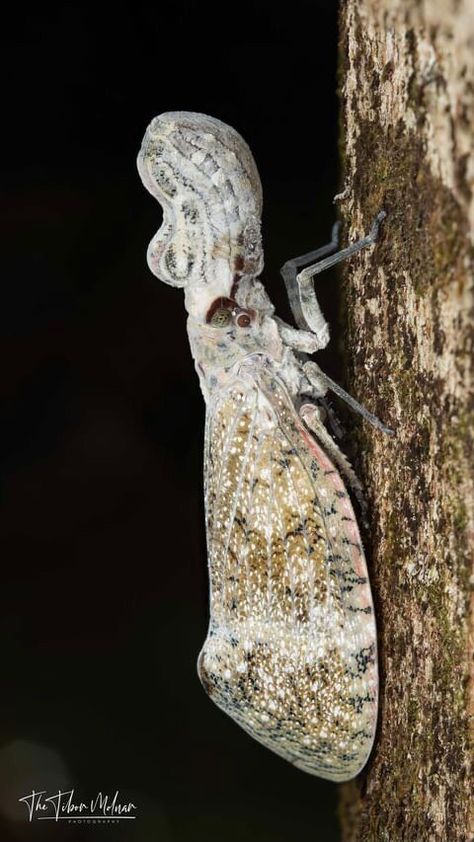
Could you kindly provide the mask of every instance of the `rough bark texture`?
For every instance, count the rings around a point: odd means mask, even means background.
[[[341,813],[344,842],[436,842],[473,840],[469,726],[472,721],[472,615],[469,610],[474,524],[474,493],[472,480],[474,307],[472,233],[474,219],[472,138],[474,130],[474,7],[471,0],[345,0],[341,8],[340,85],[342,104],[342,153],[346,188],[339,202],[350,239],[367,231],[381,207],[388,213],[378,245],[354,259],[345,272],[346,351],[351,392],[397,431],[393,440],[356,422],[357,466],[364,480],[372,514],[370,534],[365,535],[378,618],[381,679],[381,701],[378,737],[366,773],[343,787]]]

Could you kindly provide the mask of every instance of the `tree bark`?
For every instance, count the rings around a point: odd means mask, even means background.
[[[473,372],[474,304],[472,233],[474,220],[472,139],[474,132],[474,10],[471,0],[345,0],[341,7],[340,44],[340,80],[344,185],[340,206],[350,240],[368,230],[379,209],[388,212],[379,241],[373,249],[354,258],[343,276],[348,389],[397,432],[393,439],[355,421],[356,465],[365,484],[371,515],[370,531],[365,536],[377,614],[381,681],[380,719],[376,744],[365,773],[342,788],[341,814],[343,842],[466,842],[473,839],[471,753],[468,729],[473,715],[472,610],[469,603],[474,535],[473,443],[474,417]]]

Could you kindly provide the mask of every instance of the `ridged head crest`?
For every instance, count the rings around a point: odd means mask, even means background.
[[[258,275],[264,266],[260,232],[260,221],[262,206],[262,190],[257,168],[249,148],[237,131],[217,119],[197,112],[165,112],[154,118],[148,127],[137,160],[139,173],[145,186],[163,207],[163,224],[150,243],[147,256],[150,269],[160,280],[177,287],[189,287],[211,283],[217,270],[223,287],[231,285],[236,275]],[[219,288],[219,294],[229,294],[230,290]]]

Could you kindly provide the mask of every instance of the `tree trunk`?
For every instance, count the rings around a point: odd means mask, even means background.
[[[473,711],[472,638],[469,609],[474,527],[474,498],[472,462],[474,420],[473,371],[474,304],[472,234],[474,216],[472,139],[474,131],[474,11],[471,0],[344,0],[341,11],[341,45],[342,151],[345,180],[340,205],[350,240],[367,231],[380,208],[388,212],[376,247],[354,258],[344,273],[346,355],[349,390],[397,432],[393,439],[355,421],[356,465],[364,482],[371,512],[371,531],[365,535],[377,614],[381,681],[380,721],[376,743],[366,772],[342,788],[341,816],[344,842],[466,842],[473,839],[469,731]]]

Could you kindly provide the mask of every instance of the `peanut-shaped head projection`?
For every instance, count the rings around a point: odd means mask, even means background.
[[[214,300],[220,296],[231,298],[233,290],[243,276],[257,276],[263,269],[263,257],[260,230],[262,194],[258,171],[248,146],[236,131],[218,120],[200,113],[168,112],[157,117],[149,124],[138,158],[138,169],[145,185],[163,207],[163,224],[150,243],[148,250],[148,261],[151,271],[161,280],[173,286],[186,288],[186,308],[196,317],[205,317]]]

